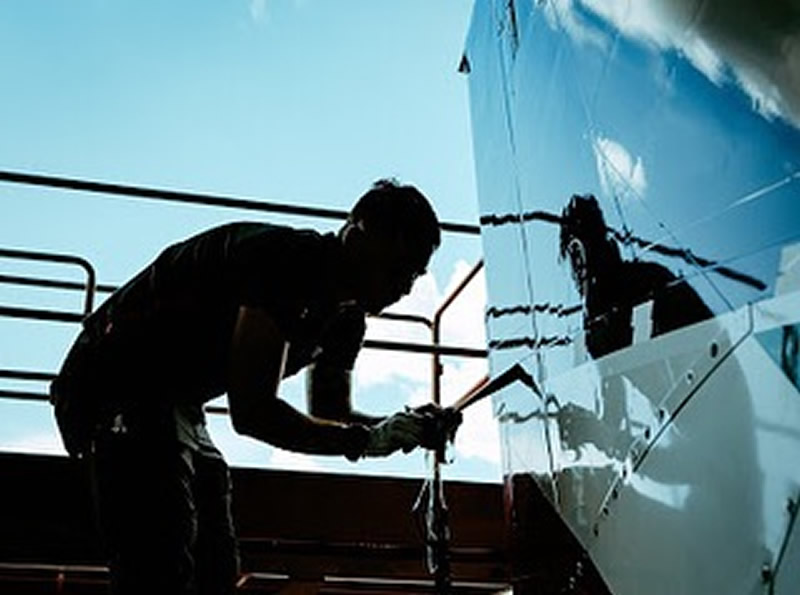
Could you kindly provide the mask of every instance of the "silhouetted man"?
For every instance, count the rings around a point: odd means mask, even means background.
[[[572,275],[578,291],[584,300],[584,326],[587,350],[594,359],[630,345],[633,339],[632,315],[634,307],[653,299],[651,318],[652,329],[650,335],[654,337],[711,317],[712,313],[688,283],[657,263],[637,260],[631,261],[623,260],[616,242],[610,235],[601,210],[595,197],[574,195],[562,212],[560,234],[560,257],[569,260]]]
[[[109,549],[114,593],[224,593],[232,591],[238,567],[235,537],[231,522],[229,470],[206,430],[202,405],[226,392],[234,430],[280,448],[306,453],[342,455],[353,461],[365,456],[383,456],[425,445],[434,410],[406,411],[382,419],[352,411],[349,377],[365,331],[365,314],[375,314],[408,293],[441,240],[438,223],[430,204],[416,188],[382,179],[360,198],[337,235],[257,223],[234,223],[211,229],[165,249],[154,262],[117,291],[87,320],[51,389],[57,421],[68,453],[91,461],[101,525]],[[277,397],[279,382],[309,366],[309,416]]]

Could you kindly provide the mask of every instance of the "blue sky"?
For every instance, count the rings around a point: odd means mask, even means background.
[[[466,80],[457,71],[472,11],[470,0],[422,1],[233,0],[225,2],[87,0],[65,3],[24,0],[7,0],[0,5],[0,67],[4,80],[0,104],[0,169],[24,171],[346,209],[377,177],[392,176],[417,184],[432,199],[441,219],[475,223],[477,215]],[[267,217],[202,207],[178,206],[0,185],[0,246],[73,253],[90,259],[103,283],[120,283],[149,261],[162,246],[211,225],[234,219]],[[428,359],[369,354],[359,366],[357,403],[366,410],[385,411],[426,398]],[[54,371],[77,328],[70,326],[0,320],[0,367]],[[226,420],[213,420],[213,430],[232,462],[380,473],[424,474],[425,462],[419,454],[357,468],[328,459],[302,459],[231,437]],[[428,275],[400,309],[431,313],[447,289],[480,257],[480,240],[448,236]],[[487,408],[468,421],[451,473],[455,477],[499,480],[499,449]],[[0,447],[53,451],[53,429],[47,406],[7,402],[0,404]],[[481,345],[483,338],[481,279],[444,323],[446,338],[453,343]],[[484,373],[479,362],[447,362],[445,398],[454,398]],[[63,297],[2,288],[2,304],[63,304]],[[4,271],[66,276],[65,270],[3,262]],[[394,326],[371,333],[424,340],[426,336]],[[328,230],[331,222],[268,218]],[[302,386],[297,381],[286,388],[287,396],[299,404]]]

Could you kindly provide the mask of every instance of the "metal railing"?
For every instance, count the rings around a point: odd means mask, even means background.
[[[0,274],[0,284],[13,285],[72,291],[86,291],[83,311],[25,307],[0,304],[0,317],[5,317],[54,322],[79,324],[92,311],[95,295],[99,292],[114,292],[116,285],[95,285],[96,274],[93,265],[84,258],[63,254],[4,249],[0,249],[0,258],[12,259],[16,258],[79,265],[86,271],[87,279],[85,284],[57,279],[17,275]],[[440,343],[441,316],[483,265],[481,260],[437,310],[432,320],[420,315],[389,312],[378,314],[373,317],[398,322],[424,324],[432,333],[432,344],[371,339],[364,340],[364,348],[410,353],[431,354],[433,358],[433,402],[440,404],[441,356],[486,358],[487,350],[480,348],[446,345]],[[0,379],[48,382],[55,378],[56,372],[7,369],[0,368]],[[0,397],[28,400],[48,400],[47,393],[13,390],[0,388]],[[227,408],[210,406],[206,409],[212,413],[227,413]]]
[[[82,284],[51,279],[39,279],[15,275],[0,275],[0,283],[33,286],[44,288],[72,288],[76,287],[86,291],[83,312],[74,312],[56,311],[43,309],[23,308],[0,305],[0,315],[13,317],[34,318],[63,322],[77,322],[92,311],[96,288],[96,277],[95,270],[89,261],[79,256],[47,252],[0,248],[0,259],[11,259],[74,265],[82,268],[86,274],[86,281]]]

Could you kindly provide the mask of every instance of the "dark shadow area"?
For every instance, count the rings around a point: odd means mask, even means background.
[[[242,564],[239,592],[274,593],[302,583],[309,593],[354,593],[433,592],[433,582],[426,569],[424,543],[411,511],[421,480],[320,474],[237,468],[230,469],[235,493],[233,513],[239,536]],[[61,457],[0,453],[0,472],[4,485],[0,518],[4,538],[0,542],[0,593],[106,593],[108,576],[80,463]],[[454,593],[493,593],[508,582],[507,551],[503,514],[502,485],[449,482],[445,484],[451,530],[450,553]]]
[[[567,593],[578,595],[610,595],[609,591],[590,558],[559,514],[540,490],[533,476],[526,473],[519,473],[505,478],[506,513],[512,539],[510,550],[512,554],[513,586],[515,595],[553,595]]]
[[[568,262],[574,283],[584,302],[584,327],[587,351],[595,359],[633,344],[634,329],[631,322],[634,308],[652,300],[647,339],[652,338],[712,317],[713,313],[688,283],[664,266],[654,262],[623,259],[616,239],[609,234],[603,214],[595,197],[574,195],[561,214],[559,249],[560,257]]]

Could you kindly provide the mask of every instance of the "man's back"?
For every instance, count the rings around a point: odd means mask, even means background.
[[[317,318],[334,315],[333,277],[337,271],[337,243],[334,236],[259,223],[234,223],[217,227],[166,248],[157,259],[111,296],[86,322],[86,328],[104,344],[106,366],[118,376],[117,384],[149,393],[169,393],[177,400],[198,403],[225,393],[229,345],[239,306],[259,306],[270,312],[290,340],[296,339],[297,347],[314,338],[306,320],[312,311]]]

